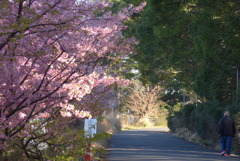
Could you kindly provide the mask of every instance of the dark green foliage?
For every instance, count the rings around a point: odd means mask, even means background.
[[[173,132],[181,128],[186,128],[194,134],[195,133],[199,136],[204,140],[208,140],[212,145],[214,145],[219,142],[218,141],[218,123],[221,118],[223,115],[224,110],[230,110],[234,118],[235,116],[236,118],[236,111],[238,111],[235,106],[226,106],[216,101],[210,101],[212,102],[193,104],[189,104],[185,106],[182,107],[181,110],[176,111],[175,114],[168,118],[169,123],[169,127]]]
[[[236,69],[233,69],[233,66],[240,66],[240,49],[239,45],[240,39],[240,27],[239,29],[240,16],[239,12],[240,6],[240,2],[235,0],[225,1],[219,0],[215,1],[201,0],[146,0],[147,4],[143,12],[134,16],[132,20],[128,22],[129,28],[125,32],[125,36],[135,36],[139,42],[137,46],[138,54],[132,57],[138,64],[138,69],[141,74],[140,78],[144,83],[153,84],[160,84],[167,87],[171,86],[174,79],[179,81],[185,89],[194,91],[202,98],[209,100],[217,100],[224,103],[231,104],[235,100],[236,80]],[[130,3],[128,0],[119,1],[120,6]],[[134,1],[137,5],[140,1]]]

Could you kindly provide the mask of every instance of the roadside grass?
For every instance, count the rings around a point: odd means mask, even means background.
[[[167,129],[164,131],[169,131],[168,127],[166,126],[147,126],[149,127],[143,126],[137,126],[131,125],[133,126],[127,126],[122,128],[123,131],[126,130],[140,129],[149,128],[160,128]]]

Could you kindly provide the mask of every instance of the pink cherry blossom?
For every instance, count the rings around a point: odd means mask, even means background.
[[[31,135],[35,132],[31,124],[34,124],[38,128],[45,124],[59,121],[56,127],[52,126],[48,131],[48,136],[57,136],[57,128],[67,124],[78,118],[90,117],[102,111],[103,106],[96,108],[92,106],[89,98],[98,93],[93,99],[97,105],[100,99],[105,98],[106,93],[96,92],[99,87],[104,92],[112,84],[117,83],[120,85],[128,84],[128,82],[106,74],[107,65],[103,65],[102,59],[112,59],[133,53],[134,49],[132,45],[137,42],[133,39],[124,39],[122,35],[121,31],[126,28],[123,23],[133,14],[140,11],[147,4],[143,3],[135,9],[132,5],[122,10],[119,14],[113,14],[110,12],[103,13],[102,16],[96,17],[97,11],[101,12],[106,7],[112,7],[111,3],[107,1],[97,0],[94,1],[90,0],[79,1],[73,0],[24,0],[20,1],[10,0],[8,1],[0,1],[0,74],[0,139],[3,139],[2,144],[6,144],[5,140],[13,138],[17,136],[25,137]],[[79,106],[71,105],[71,100],[75,100]],[[64,121],[56,117],[59,112],[62,116]],[[40,122],[41,118],[50,122]]]
[[[27,115],[25,113],[21,112],[19,112],[19,119],[24,119]]]

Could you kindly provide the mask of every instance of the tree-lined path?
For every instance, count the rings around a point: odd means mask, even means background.
[[[109,148],[108,157],[108,161],[155,161],[159,160],[166,161],[223,161],[227,160],[234,161],[239,161],[239,158],[235,157],[228,158],[220,156],[219,152],[207,149],[203,147],[193,143],[188,142],[180,138],[175,137],[163,131],[165,129],[155,128],[148,128],[144,129],[123,131],[117,134],[112,137],[110,142],[111,144]]]

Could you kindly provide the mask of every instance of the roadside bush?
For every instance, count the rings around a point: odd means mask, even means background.
[[[182,107],[181,110],[177,111],[171,116],[168,117],[168,123],[169,127],[172,132],[177,132],[182,129],[186,129],[193,135],[197,135],[201,140],[199,143],[213,147],[213,148],[218,146],[219,142],[218,131],[218,123],[220,119],[223,115],[223,111],[227,109],[231,111],[233,117],[238,118],[235,114],[236,114],[236,107],[224,105],[216,101],[212,101],[210,102],[194,104],[188,104]],[[233,146],[236,147],[236,145]]]
[[[177,104],[176,105],[172,107],[173,106],[167,106],[166,108],[168,109],[169,113],[167,119],[167,123],[169,128],[172,132],[176,132],[178,128],[179,130],[183,125],[182,112],[180,112],[182,109],[183,108],[181,103],[179,103]]]
[[[113,109],[109,109],[102,114],[101,118],[99,118],[97,124],[97,128],[98,140],[93,143],[93,147],[95,148],[94,155],[94,159],[97,160],[104,160],[106,152],[106,147],[108,147],[108,140],[112,134],[114,134],[121,130],[121,122],[119,118],[119,115],[117,111]]]
[[[156,124],[154,125],[158,126],[162,126],[166,127],[168,123],[167,120],[168,115],[168,111],[165,107],[161,107],[158,112],[158,114],[156,120]]]
[[[188,127],[186,128],[191,129],[192,126],[191,126],[193,122],[190,121],[193,121],[192,118],[193,120],[192,115],[194,114],[194,110],[195,106],[194,104],[189,104],[185,106],[184,105],[184,109],[183,107],[181,112],[182,114],[182,119],[184,127]]]
[[[119,117],[119,112],[113,109],[112,109],[105,111],[102,116],[102,118],[98,123],[98,133],[103,133],[107,132],[108,133],[113,134],[121,130],[122,127],[120,118]]]

